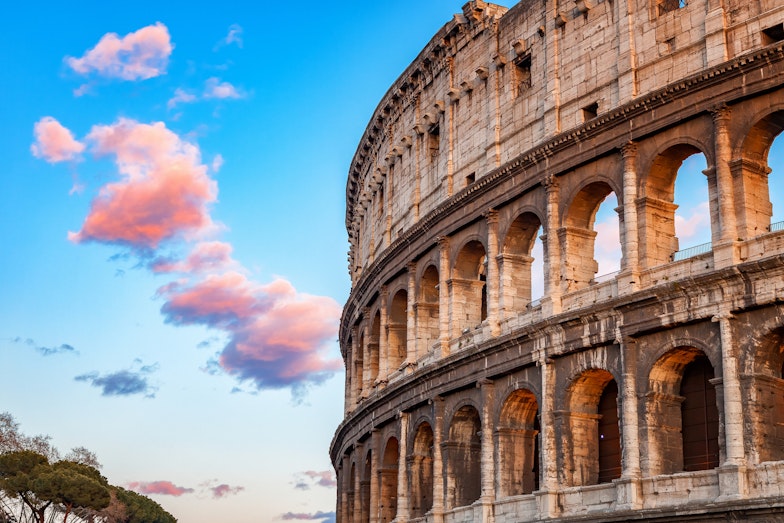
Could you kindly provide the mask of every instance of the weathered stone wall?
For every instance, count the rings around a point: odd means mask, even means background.
[[[346,200],[353,288],[341,321],[340,342],[346,362],[346,418],[336,433],[330,452],[338,475],[338,521],[375,523],[419,519],[436,522],[558,520],[605,521],[635,519],[722,521],[729,515],[750,521],[784,521],[784,231],[771,227],[768,150],[784,125],[784,6],[777,2],[638,0],[546,0],[520,3],[509,10],[474,0],[439,32],[385,95],[369,124],[350,169]],[[712,241],[708,248],[690,255],[675,236],[673,183],[683,159],[699,152],[705,156]],[[620,272],[597,279],[594,221],[597,208],[610,193],[617,198],[622,255]],[[532,274],[532,245],[542,235],[544,273]],[[542,277],[545,296],[532,302],[531,286]]]

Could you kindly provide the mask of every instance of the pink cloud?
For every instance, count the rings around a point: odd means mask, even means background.
[[[193,103],[198,99],[197,96],[184,90],[180,88],[177,88],[172,98],[168,100],[167,105],[167,109],[173,109],[177,105],[181,103]]]
[[[241,380],[251,380],[258,389],[292,387],[296,389],[319,383],[328,378],[342,366],[338,359],[328,359],[324,356],[328,343],[335,339],[340,312],[339,306],[332,298],[299,294],[289,282],[278,279],[266,285],[258,285],[235,271],[218,276],[211,275],[194,284],[188,285],[178,283],[161,288],[158,293],[168,299],[161,309],[167,322],[180,325],[199,324],[226,330],[230,335],[230,340],[220,355],[219,363],[225,371]]]
[[[329,488],[337,487],[337,484],[334,472],[330,470],[324,471],[306,471],[302,473],[313,480],[314,480],[317,485]]]
[[[210,487],[209,489],[212,494],[213,498],[219,499],[228,496],[237,494],[245,489],[243,486],[237,486],[233,487],[226,484],[221,484],[216,486]]]
[[[335,521],[335,512],[326,512],[318,511],[314,513],[300,513],[288,512],[280,516],[282,520],[320,520],[324,523]]]
[[[142,124],[126,119],[120,119],[117,123],[107,126],[94,126],[87,138],[93,143],[92,150],[99,155],[114,155],[123,180],[103,186],[92,203],[90,211],[79,232],[69,234],[69,238],[74,242],[93,241],[125,245],[138,250],[156,249],[161,242],[178,236],[193,237],[215,229],[209,214],[208,206],[217,199],[217,184],[207,175],[207,167],[202,164],[198,147],[183,140],[162,123]]]
[[[35,141],[31,146],[31,152],[36,157],[41,158],[51,163],[73,160],[85,149],[85,145],[74,139],[73,135],[70,130],[63,126],[53,117],[47,116],[42,118],[34,124],[34,131]]]
[[[76,72],[83,75],[94,72],[101,76],[126,80],[143,80],[164,74],[173,48],[167,27],[160,22],[144,27],[121,38],[115,33],[106,33],[94,48],[88,50],[81,58],[66,57],[64,62]]]
[[[181,495],[194,492],[194,489],[177,486],[170,481],[160,480],[161,481],[145,482],[133,482],[126,484],[129,489],[145,495],[153,494],[166,495],[177,497],[181,496]]]
[[[214,77],[207,80],[205,86],[204,98],[209,99],[213,98],[222,99],[238,99],[244,97],[244,95],[228,82],[222,82],[217,78]]]
[[[172,261],[164,259],[158,259],[151,264],[152,272],[161,273],[177,272],[184,273],[204,273],[239,267],[238,263],[232,259],[231,254],[233,249],[231,245],[227,243],[218,241],[197,243],[186,259],[181,261]]]
[[[605,275],[616,271],[620,269],[620,262],[622,254],[620,241],[619,220],[616,212],[612,212],[602,221],[596,223],[594,229],[597,233],[595,240],[595,257],[598,264],[598,269],[597,276]]]
[[[693,244],[706,243],[711,241],[711,229],[709,205],[707,201],[702,201],[677,209],[675,216],[675,226],[676,234],[679,239],[680,247],[685,248]]]

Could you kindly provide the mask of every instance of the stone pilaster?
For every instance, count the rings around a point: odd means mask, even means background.
[[[349,510],[348,493],[349,487],[348,483],[350,466],[349,455],[344,455],[341,461],[341,465],[339,469],[337,477],[339,506],[337,512],[337,523],[346,523],[349,521],[349,517],[348,508]]]
[[[535,359],[540,371],[541,385],[540,426],[541,461],[540,472],[541,476],[540,489],[536,494],[539,518],[555,517],[559,513],[558,492],[558,474],[556,438],[554,419],[555,378],[553,365],[549,362],[544,350],[540,349],[536,352]]]
[[[487,523],[493,523],[494,519],[495,483],[495,439],[493,435],[493,408],[495,396],[494,382],[489,379],[482,379],[477,384],[482,393],[481,443],[481,456],[480,460],[481,476],[481,490],[480,501],[482,505],[482,522]]]
[[[558,235],[559,223],[559,182],[555,176],[551,175],[545,179],[544,184],[546,192],[546,221],[543,238],[543,246],[545,250],[544,263],[544,272],[545,276],[544,295],[542,302],[542,311],[544,315],[558,314],[561,310],[561,249]]]
[[[619,293],[633,292],[638,289],[640,281],[639,240],[637,209],[637,183],[638,179],[636,170],[637,150],[637,143],[629,142],[620,148],[623,161],[623,202],[621,219],[623,239],[622,243],[623,253],[621,271],[618,276]]]
[[[378,523],[379,517],[379,461],[381,458],[381,432],[377,429],[371,430],[371,440],[372,444],[371,459],[370,496],[369,494],[369,523]]]
[[[404,523],[409,520],[408,485],[407,454],[408,442],[409,422],[410,414],[405,412],[398,413],[399,427],[399,447],[398,470],[397,514],[394,521],[398,523]]]
[[[449,248],[450,246],[449,237],[439,237],[437,240],[439,247],[440,260],[439,267],[439,320],[440,344],[441,350],[438,356],[442,357],[448,355],[449,351],[450,327],[450,299],[448,282],[450,277]]]
[[[739,259],[735,243],[738,238],[736,223],[733,182],[730,165],[731,161],[731,145],[729,133],[729,127],[731,116],[731,111],[729,107],[722,105],[711,111],[714,127],[715,166],[717,205],[719,224],[718,242],[713,245],[714,255],[714,264],[716,268],[723,268],[737,263]]]
[[[621,406],[622,466],[622,474],[618,482],[618,509],[635,510],[642,507],[642,488],[640,482],[641,475],[639,433],[639,410],[636,381],[637,369],[637,350],[635,341],[631,339],[622,337],[619,332],[616,342],[620,344],[620,348],[622,368],[622,378],[620,394]]]
[[[407,369],[416,362],[417,358],[416,345],[417,329],[416,306],[416,272],[417,264],[412,262],[407,265],[407,272],[408,276],[407,287],[407,294],[406,353],[406,358],[404,363]]]
[[[433,489],[433,505],[431,510],[433,523],[444,523],[444,518],[445,497],[444,484],[444,471],[442,451],[444,416],[444,402],[442,397],[437,397],[432,400],[433,412]]]
[[[487,222],[487,272],[486,276],[487,296],[487,319],[491,329],[491,333],[494,337],[500,335],[500,325],[499,310],[500,296],[499,287],[500,281],[498,265],[498,227],[499,219],[497,210],[490,210],[484,215]]]
[[[386,382],[391,371],[389,367],[388,340],[388,307],[389,295],[387,286],[381,286],[379,295],[380,307],[380,320],[379,349],[379,355],[378,376],[376,380],[376,384],[382,383]]]
[[[352,521],[357,522],[362,521],[362,489],[361,480],[363,464],[362,465],[363,448],[363,444],[357,443],[355,446],[354,452],[356,467],[355,466],[354,491],[353,516]]]

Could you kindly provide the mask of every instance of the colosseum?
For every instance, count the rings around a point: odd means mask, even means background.
[[[774,140],[784,128],[784,3],[780,0],[524,0],[510,8],[473,0],[445,24],[384,95],[364,132],[348,172],[346,221],[352,289],[341,319],[340,344],[346,367],[345,414],[329,449],[338,480],[338,523],[581,521],[784,521],[784,222],[776,221],[769,188],[777,175],[767,160]],[[675,180],[685,175],[705,185],[706,245],[679,245]],[[619,239],[618,270],[600,274],[597,259],[607,254],[597,238],[597,211],[609,200]],[[704,168],[685,174],[682,165],[695,155],[704,158]]]

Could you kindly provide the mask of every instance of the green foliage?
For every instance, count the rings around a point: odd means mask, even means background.
[[[177,519],[163,509],[159,504],[147,497],[119,487],[114,487],[117,497],[126,506],[126,518],[120,523],[177,523]]]

